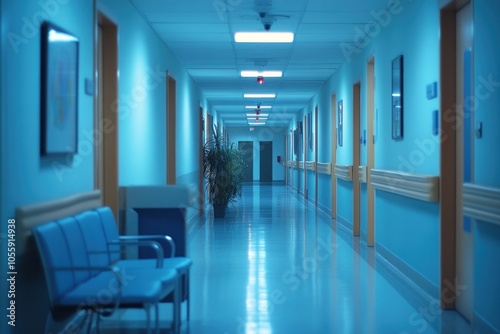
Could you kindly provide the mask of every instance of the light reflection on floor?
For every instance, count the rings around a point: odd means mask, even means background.
[[[438,309],[435,301],[423,298],[385,266],[374,251],[342,229],[325,214],[316,210],[287,187],[280,185],[255,185],[245,186],[243,196],[234,207],[229,209],[226,219],[202,218],[190,225],[189,254],[194,263],[191,275],[191,321],[183,324],[182,333],[239,334],[340,333],[471,333],[469,324],[457,313]],[[127,311],[121,315],[120,330],[116,320],[104,321],[101,333],[138,333],[144,326],[144,312]],[[167,328],[170,320],[170,305],[162,305],[162,327]],[[170,333],[165,328],[161,333]]]

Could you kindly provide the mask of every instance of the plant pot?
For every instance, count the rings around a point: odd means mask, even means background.
[[[226,208],[228,206],[219,204],[214,204],[213,207],[214,214],[214,218],[225,218]]]

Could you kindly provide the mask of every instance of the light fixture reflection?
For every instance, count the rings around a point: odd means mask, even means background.
[[[75,37],[71,35],[51,29],[49,32],[49,41],[54,42],[70,42],[77,41],[79,40]]]
[[[248,253],[248,283],[246,289],[246,311],[245,333],[250,334],[272,334],[272,330],[269,317],[270,310],[269,299],[266,276],[267,276],[266,267],[266,246],[265,231],[260,231],[255,235],[249,227],[248,232],[249,236]]]

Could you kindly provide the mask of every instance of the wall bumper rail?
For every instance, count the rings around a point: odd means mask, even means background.
[[[429,202],[439,202],[439,176],[432,176],[419,174],[407,173],[398,171],[373,169],[371,171],[371,184],[376,189],[385,191],[412,198]]]
[[[469,183],[465,183],[463,186],[463,214],[473,218],[500,225],[500,188],[495,188]]]
[[[316,162],[312,161],[306,161],[304,165],[305,169],[313,171],[316,171]]]
[[[367,183],[367,166],[358,166],[358,179],[360,183]]]
[[[324,174],[331,175],[332,173],[332,164],[330,163],[325,163],[317,162],[316,165],[316,171],[320,174]]]
[[[336,177],[347,181],[352,181],[353,177],[352,168],[354,167],[351,165],[342,165],[336,164],[334,168],[334,172]]]

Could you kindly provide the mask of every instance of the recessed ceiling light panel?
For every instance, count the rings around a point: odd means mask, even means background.
[[[276,96],[276,94],[255,94],[249,93],[251,94],[246,93],[245,95],[244,93],[244,98],[275,98]]]
[[[248,113],[250,114],[246,114],[246,117],[253,117],[266,118],[270,115],[268,114],[252,114]]]
[[[290,43],[294,41],[294,34],[291,32],[238,32],[234,34],[235,42],[242,43]]]
[[[273,107],[271,106],[247,106],[244,108],[249,109],[270,109]]]
[[[278,77],[282,77],[283,74],[282,71],[256,71],[248,70],[244,70],[242,71],[241,72],[241,77],[272,77],[276,78]]]

